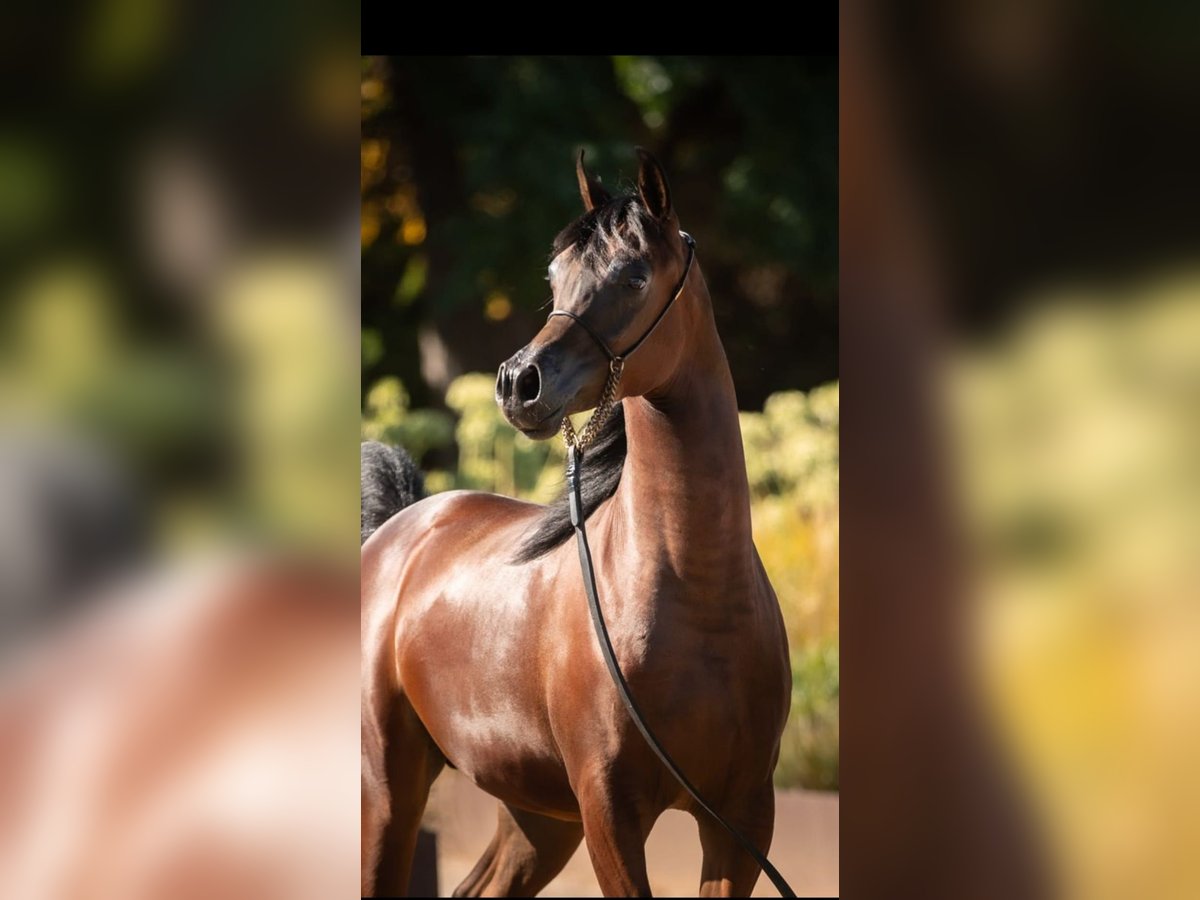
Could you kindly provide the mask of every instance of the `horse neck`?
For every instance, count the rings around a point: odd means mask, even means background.
[[[632,537],[639,555],[649,554],[662,559],[688,583],[707,582],[724,586],[751,577],[753,556],[748,487],[734,386],[702,277],[697,276],[679,303],[693,304],[688,348],[676,371],[662,388],[645,396],[629,398],[624,401],[628,450],[614,508],[626,533]]]

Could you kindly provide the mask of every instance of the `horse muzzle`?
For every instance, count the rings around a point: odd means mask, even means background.
[[[497,377],[495,395],[497,403],[508,421],[516,428],[528,437],[539,440],[548,438],[557,432],[561,423],[565,405],[548,386],[540,364],[523,350],[499,366]]]

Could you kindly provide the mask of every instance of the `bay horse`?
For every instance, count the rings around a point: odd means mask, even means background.
[[[789,705],[791,676],[784,625],[776,597],[752,541],[749,496],[734,386],[699,263],[691,265],[662,166],[640,147],[637,191],[612,197],[578,157],[576,172],[585,212],[555,238],[549,272],[557,315],[501,367],[496,398],[510,424],[534,440],[552,437],[567,415],[597,407],[611,369],[596,339],[620,350],[649,328],[680,284],[678,299],[621,374],[614,413],[586,457],[582,495],[604,613],[621,668],[645,717],[667,750],[707,800],[766,854],[774,826],[773,774]],[[532,896],[557,875],[583,839],[605,896],[649,896],[644,843],[658,816],[671,807],[695,814],[703,851],[700,896],[749,896],[760,868],[723,828],[699,810],[653,754],[625,711],[595,641],[565,501],[546,507],[488,493],[461,490],[436,494],[398,511],[365,540],[361,554],[363,667],[362,730],[362,894],[405,893],[418,828],[430,786],[447,763],[499,800],[496,836],[454,896]]]

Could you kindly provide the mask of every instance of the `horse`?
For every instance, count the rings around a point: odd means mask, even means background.
[[[612,196],[578,156],[575,169],[585,212],[554,239],[549,269],[555,312],[533,339],[500,367],[495,398],[510,424],[531,439],[550,439],[568,416],[600,405],[612,369],[601,347],[622,348],[653,327],[640,352],[625,361],[608,421],[586,452],[581,494],[604,614],[621,668],[648,724],[703,797],[766,854],[774,827],[773,774],[792,689],[787,640],[778,601],[752,540],[749,497],[735,391],[701,267],[684,240],[663,167],[640,147],[636,191]],[[458,490],[431,495],[396,512],[361,547],[362,649],[362,894],[405,893],[419,824],[432,782],[447,763],[499,800],[497,833],[454,896],[534,896],[560,871],[583,840],[605,896],[650,896],[644,844],[657,818],[670,807],[696,816],[703,851],[700,896],[748,896],[760,874],[757,864],[670,776],[628,717],[595,642],[565,500],[546,507],[484,492]]]

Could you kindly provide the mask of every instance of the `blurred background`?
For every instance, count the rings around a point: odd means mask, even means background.
[[[357,353],[357,261],[352,244],[357,215],[344,172],[357,121],[343,103],[355,72],[345,53],[356,44],[355,22],[314,9],[265,50],[235,51],[235,42],[277,27],[269,11],[246,13],[221,3],[199,25],[191,9],[177,4],[96,4],[93,21],[48,20],[39,26],[64,38],[46,47],[49,56],[7,52],[8,79],[30,83],[23,104],[9,107],[0,130],[0,305],[5,422],[65,431],[114,458],[140,500],[148,541],[158,548],[202,544],[235,532],[336,544],[340,535],[327,531],[329,504],[354,505],[323,474],[353,469],[329,422],[354,420],[341,403],[355,391],[345,372]],[[18,42],[19,21],[6,30],[5,41]]]
[[[357,884],[357,596],[358,208],[353,190],[358,127],[358,16],[324,5],[291,6],[105,1],[60,8],[8,4],[0,15],[0,67],[6,87],[0,122],[0,892],[10,897],[349,896]]]
[[[1170,5],[1041,3],[889,4],[861,1],[841,4],[841,119],[842,457],[845,845],[873,864],[842,869],[846,894],[950,896],[1185,897],[1200,893],[1200,785],[1193,763],[1200,751],[1200,446],[1200,203],[1199,54],[1196,10]]]

